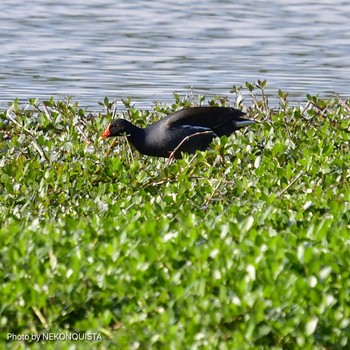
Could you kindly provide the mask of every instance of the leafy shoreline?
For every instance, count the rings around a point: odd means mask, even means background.
[[[101,333],[103,340],[74,342],[75,346],[132,348],[278,349],[295,348],[316,349],[348,347],[350,342],[350,262],[348,258],[350,225],[350,100],[323,100],[316,96],[308,96],[304,106],[290,107],[287,93],[279,91],[280,106],[273,110],[269,108],[265,81],[233,88],[234,102],[222,95],[208,101],[202,96],[175,96],[173,105],[154,104],[153,111],[141,111],[133,107],[131,100],[123,101],[129,119],[141,126],[183,106],[204,104],[219,105],[234,104],[260,123],[230,137],[215,140],[211,151],[188,155],[170,165],[163,160],[139,155],[122,138],[112,148],[110,142],[99,142],[98,137],[117,110],[115,102],[104,99],[105,116],[93,115],[70,100],[40,102],[32,99],[24,108],[16,101],[5,111],[0,111],[1,166],[0,233],[3,244],[0,261],[1,335],[6,342],[7,334],[82,333]],[[72,341],[45,342],[45,347],[69,349]],[[252,103],[246,107],[244,98],[247,93],[252,97]],[[25,348],[29,343],[18,339],[16,345]],[[39,348],[44,343],[31,343],[31,348]]]

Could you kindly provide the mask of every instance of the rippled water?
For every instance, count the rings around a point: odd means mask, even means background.
[[[345,98],[349,98],[350,68],[350,33],[349,29],[350,3],[346,1],[309,1],[293,0],[261,1],[197,0],[155,1],[131,0],[120,2],[112,0],[71,0],[67,1],[31,0],[1,0],[0,15],[0,104],[3,105],[17,97],[23,100],[33,97],[46,98],[50,96],[61,97],[70,95],[82,105],[94,106],[106,96],[118,99],[128,97],[148,108],[154,99],[166,102],[171,100],[173,91],[185,94],[191,85],[196,92],[210,96],[217,94],[228,94],[232,86],[267,78],[270,95],[276,95],[278,88],[288,92],[295,101],[304,100],[306,93],[334,96],[336,92]]]

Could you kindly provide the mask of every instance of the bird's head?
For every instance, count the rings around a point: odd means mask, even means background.
[[[101,135],[101,138],[105,138],[125,135],[128,136],[130,127],[130,122],[124,119],[117,119],[110,122],[110,123],[106,129]]]

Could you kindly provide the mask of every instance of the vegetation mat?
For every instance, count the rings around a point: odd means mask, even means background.
[[[239,87],[233,86],[230,96],[218,96],[208,100],[202,96],[175,96],[172,104],[155,103],[150,111],[140,111],[129,98],[119,105],[105,97],[102,113],[93,113],[69,99],[42,101],[31,99],[24,107],[16,100],[0,113],[0,318],[1,340],[7,348],[59,349],[187,349],[350,349],[350,100],[326,99],[307,95],[305,102],[292,106],[287,93],[278,91],[279,106],[269,108],[265,80]],[[209,151],[188,155],[169,164],[166,159],[142,156],[132,149],[125,138],[100,141],[99,137],[111,119],[123,112],[124,116],[141,127],[185,106],[209,105],[241,107],[257,123],[227,138],[215,139]]]

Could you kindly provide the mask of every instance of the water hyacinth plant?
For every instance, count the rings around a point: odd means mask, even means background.
[[[308,95],[303,103],[292,105],[286,92],[279,91],[277,105],[270,109],[265,81],[232,88],[232,95],[211,98],[175,95],[172,105],[155,102],[152,110],[142,111],[136,108],[130,99],[123,101],[123,108],[106,98],[102,103],[104,114],[92,113],[70,99],[42,101],[33,99],[23,106],[16,100],[0,113],[0,225],[0,315],[1,339],[8,348],[84,348],[105,349],[113,347],[121,349],[339,349],[350,347],[350,268],[349,249],[350,217],[350,100],[328,99]],[[99,136],[110,120],[122,111],[127,119],[140,126],[144,126],[183,106],[208,105],[220,106],[233,105],[247,112],[248,117],[260,122],[227,138],[215,139],[208,151],[187,155],[169,165],[166,160],[139,155],[123,138],[117,141],[100,141]],[[81,335],[75,342],[73,334]]]

